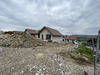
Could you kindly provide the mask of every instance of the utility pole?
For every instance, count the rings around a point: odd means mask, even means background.
[[[98,59],[99,61],[98,57],[98,53],[100,46],[99,47],[100,43],[100,30],[98,33],[97,39],[97,43],[96,54],[96,58],[95,63],[96,61],[96,66],[97,68]],[[96,71],[96,73],[97,73],[97,72]]]
[[[93,52],[93,57],[94,69],[94,75],[96,75],[96,66],[95,57],[96,57],[94,49],[94,37],[93,39],[94,36],[92,34],[92,40]]]
[[[93,51],[93,55],[94,67],[94,75],[98,74],[97,73],[96,70],[97,72],[97,65],[98,61],[97,63],[98,59],[98,52],[100,48],[100,30],[99,30],[97,38],[97,42],[96,45],[97,43],[96,48],[96,54],[95,56],[94,46],[94,42],[93,37],[92,35],[92,39]]]

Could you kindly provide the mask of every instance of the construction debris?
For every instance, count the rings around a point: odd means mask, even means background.
[[[91,66],[81,66],[72,62],[68,62],[66,61],[58,54],[53,53],[49,51],[46,51],[42,49],[25,48],[24,48],[0,48],[0,75],[85,75],[85,73],[88,73],[88,75],[93,75],[93,67]]]
[[[89,75],[93,75],[93,66],[86,64],[85,65],[83,64],[81,65],[75,62],[77,61],[71,58],[70,58],[68,53],[69,51],[73,51],[78,48],[74,48],[78,45],[75,45],[71,43],[61,43],[63,44],[47,42],[47,40],[45,43],[42,41],[28,34],[22,33],[20,34],[16,34],[10,35],[5,38],[1,39],[0,44],[0,75],[84,75],[88,74]],[[100,66],[98,66],[98,73],[100,70]]]
[[[34,36],[24,33],[20,33],[18,34],[14,34],[10,35],[7,37],[3,39],[2,40],[0,44],[0,46],[9,47],[18,48],[19,47],[24,48],[22,47],[26,48],[33,47],[40,46],[44,45],[44,42],[40,40],[35,38]]]

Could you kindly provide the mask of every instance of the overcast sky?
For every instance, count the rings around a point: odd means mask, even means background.
[[[100,0],[0,0],[0,28],[5,31],[12,30],[18,30],[22,31],[26,29],[25,28],[37,29],[38,30],[42,28],[43,26],[47,26],[58,30],[63,34],[97,34],[97,33],[100,28]]]

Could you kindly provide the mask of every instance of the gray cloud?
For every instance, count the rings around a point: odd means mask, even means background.
[[[63,34],[97,34],[97,32],[100,28],[100,8],[99,10],[100,4],[100,0],[8,0],[1,0],[0,3],[0,28],[4,30],[24,30],[26,28],[41,29],[44,25],[47,26],[54,28],[58,30]]]

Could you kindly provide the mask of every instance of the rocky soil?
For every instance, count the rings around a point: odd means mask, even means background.
[[[93,66],[84,65],[80,65],[71,61],[70,62],[68,58],[64,59],[63,58],[60,54],[57,54],[62,51],[66,51],[70,49],[67,49],[67,48],[72,45],[69,45],[65,46],[65,44],[62,48],[59,46],[54,48],[54,46],[50,48],[47,49],[47,46],[38,47],[34,48],[7,48],[1,47],[0,50],[0,75],[87,75],[84,73],[88,73],[88,75],[93,75]],[[73,45],[72,48],[74,47]]]

